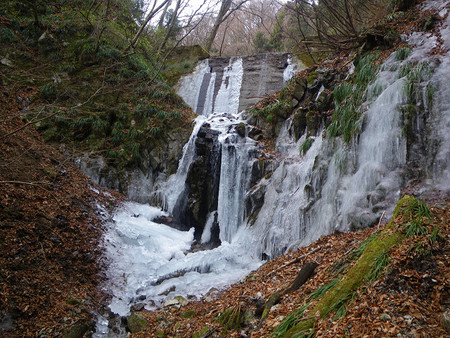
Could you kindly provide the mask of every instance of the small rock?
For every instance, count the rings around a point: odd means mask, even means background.
[[[127,317],[127,326],[128,330],[132,333],[135,333],[140,331],[146,328],[147,324],[147,323],[143,316],[139,314],[133,313],[131,315]]]
[[[273,311],[276,311],[281,309],[281,305],[279,304],[275,305],[269,310]]]
[[[141,311],[143,310],[145,305],[142,303],[139,303],[132,305],[130,308],[131,311],[134,312]]]
[[[450,310],[448,310],[442,314],[440,318],[441,323],[442,325],[449,334],[450,332]]]
[[[189,302],[184,297],[180,296],[177,296],[173,298],[166,301],[163,305],[165,307],[174,306],[178,308],[179,308],[188,304]]]
[[[379,319],[382,320],[387,321],[391,320],[391,316],[389,314],[385,313],[382,313],[384,314],[380,315]]]

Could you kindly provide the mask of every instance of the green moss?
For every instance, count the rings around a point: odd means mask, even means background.
[[[127,317],[127,325],[128,329],[131,333],[135,333],[141,331],[146,328],[147,324],[146,320],[144,319],[142,315],[134,313],[131,314],[131,315]]]
[[[308,74],[307,82],[309,86],[310,85],[316,80],[318,76],[318,72],[317,71],[313,71]]]
[[[192,338],[204,338],[208,337],[211,333],[209,328],[208,326],[204,326],[199,332],[195,332],[192,336]]]
[[[300,147],[300,151],[301,155],[305,155],[306,153],[311,147],[314,142],[314,139],[310,137],[308,137],[302,144]]]
[[[349,299],[351,299],[356,289],[362,285],[365,280],[377,278],[387,263],[387,254],[392,247],[402,241],[404,237],[403,228],[408,221],[421,215],[425,216],[429,214],[426,208],[418,201],[414,197],[405,195],[398,203],[394,211],[394,217],[388,224],[385,229],[378,234],[372,239],[364,244],[365,247],[361,255],[354,265],[337,284],[329,289],[310,312],[314,316],[317,312],[323,318],[333,311],[339,316],[345,312],[345,305]],[[317,319],[308,317],[303,320],[299,320],[297,324],[291,328],[286,333],[285,337],[293,337],[310,331]],[[401,227],[396,227],[397,223],[401,221]]]
[[[67,303],[70,305],[80,305],[82,303],[81,300],[77,299],[73,298],[75,299],[71,299],[67,300]]]
[[[182,312],[180,315],[181,317],[186,319],[191,318],[196,314],[195,310],[189,310]]]
[[[244,314],[238,306],[235,306],[228,309],[227,309],[219,316],[217,320],[222,324],[223,328],[223,333],[225,333],[229,330],[236,330],[242,327],[243,321],[243,314]]]

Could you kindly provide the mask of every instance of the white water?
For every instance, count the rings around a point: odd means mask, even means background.
[[[339,139],[329,140],[317,136],[307,153],[301,157],[298,151],[306,136],[296,142],[289,136],[290,120],[286,121],[275,146],[280,155],[278,167],[269,179],[262,179],[258,184],[265,187],[265,201],[254,224],[250,226],[243,221],[243,202],[246,193],[250,159],[254,157],[254,142],[248,138],[237,136],[233,129],[241,121],[237,111],[242,68],[238,58],[225,70],[218,96],[213,100],[215,77],[211,74],[203,117],[198,119],[193,135],[184,150],[177,174],[171,177],[159,191],[168,211],[172,212],[178,198],[182,194],[189,165],[194,157],[195,135],[202,123],[208,122],[212,129],[218,130],[222,153],[218,215],[222,245],[216,249],[186,254],[193,240],[193,230],[183,232],[152,222],[152,218],[166,214],[159,209],[134,203],[126,204],[115,216],[105,236],[105,246],[110,263],[108,289],[114,296],[110,306],[112,311],[122,315],[129,313],[129,306],[140,296],[146,296],[146,307],[150,309],[175,296],[203,295],[212,287],[222,288],[240,280],[245,274],[259,266],[262,252],[271,257],[282,254],[290,247],[307,244],[336,230],[347,231],[351,222],[356,227],[372,222],[385,208],[392,209],[404,184],[402,177],[406,162],[406,144],[401,132],[399,105],[405,102],[404,79],[398,79],[399,62],[390,56],[369,92],[374,92],[373,87],[382,88],[381,95],[372,97],[362,120],[359,141],[346,146]],[[439,57],[432,80],[437,86],[431,123],[432,137],[439,145],[430,176],[434,184],[450,190],[450,176],[448,163],[450,156],[450,62],[447,54]],[[405,62],[426,59],[437,40],[421,33],[411,35],[407,40],[415,48]],[[185,94],[192,99],[191,106],[197,107],[196,97],[204,76],[210,70],[205,61],[198,69],[199,73],[186,80]],[[209,215],[201,242],[209,242],[215,211]],[[441,28],[444,43],[449,44],[448,25]],[[380,212],[372,211],[376,206]]]
[[[275,148],[283,154],[283,159],[270,180],[262,180],[259,184],[266,187],[265,202],[252,228],[258,252],[273,257],[285,252],[287,248],[308,244],[321,237],[336,231],[348,231],[351,226],[356,228],[375,223],[385,209],[385,219],[389,218],[405,184],[404,177],[406,167],[406,140],[402,134],[402,115],[399,108],[408,101],[405,95],[405,78],[398,79],[398,69],[408,62],[418,63],[426,60],[437,43],[437,39],[425,33],[413,33],[407,40],[414,48],[409,57],[401,62],[396,60],[394,54],[386,60],[376,80],[368,89],[368,109],[359,123],[362,129],[357,143],[355,139],[350,145],[346,145],[339,139],[330,140],[317,137],[310,150],[302,157],[299,153],[299,148],[304,140],[304,136],[295,144],[288,135],[289,121],[282,128]],[[432,131],[430,139],[439,145],[436,157],[428,160],[433,163],[431,176],[434,186],[442,190],[450,190],[450,172],[448,163],[450,158],[450,91],[450,61],[448,54],[439,57],[438,67],[434,69],[432,81],[436,91],[434,102],[433,116],[429,122]],[[449,38],[447,21],[440,30],[445,45]],[[381,89],[379,97],[373,94]]]
[[[284,84],[296,74],[299,69],[300,68],[304,68],[306,67],[298,67],[298,65],[294,62],[293,61],[291,56],[289,56],[287,60],[287,64],[288,64],[283,73],[283,82]]]
[[[122,315],[129,314],[130,304],[144,294],[147,300],[151,300],[155,303],[147,302],[147,309],[153,309],[155,305],[159,307],[165,299],[180,295],[186,297],[190,295],[199,296],[206,293],[211,287],[223,288],[237,282],[248,272],[259,267],[261,263],[257,257],[252,257],[244,247],[238,243],[234,244],[225,243],[216,249],[185,254],[192,244],[193,238],[193,229],[187,232],[179,231],[166,226],[152,222],[155,217],[166,214],[160,210],[150,206],[133,203],[126,203],[116,214],[105,235],[105,241],[106,253],[111,262],[109,269],[109,284],[105,287],[114,296],[109,306],[112,312]]]
[[[220,88],[215,99],[213,111],[216,114],[226,113],[229,114],[238,114],[239,100],[241,87],[243,75],[243,62],[242,58],[238,58],[235,60],[231,58],[229,66],[225,68],[222,79],[221,87]],[[204,112],[203,115],[209,116],[211,112]]]
[[[127,315],[132,304],[141,296],[145,296],[146,309],[151,309],[162,305],[165,299],[172,298],[179,295],[186,297],[190,295],[200,296],[212,288],[224,288],[238,281],[245,275],[260,266],[261,260],[241,242],[246,236],[244,228],[239,236],[239,226],[243,220],[243,206],[245,192],[247,185],[250,159],[254,156],[255,141],[236,135],[235,126],[243,121],[237,113],[242,76],[242,59],[230,60],[230,64],[224,71],[221,86],[215,99],[209,107],[215,111],[203,109],[204,116],[199,116],[190,140],[185,146],[177,173],[168,178],[167,182],[162,182],[155,194],[169,213],[164,212],[156,208],[135,203],[127,203],[116,214],[105,235],[106,255],[109,259],[110,265],[108,270],[110,283],[106,286],[110,294],[114,295],[110,305],[111,311],[120,315]],[[222,148],[222,165],[220,179],[218,210],[210,213],[201,242],[209,242],[211,235],[211,227],[217,211],[222,245],[212,250],[187,253],[193,241],[193,228],[187,232],[179,231],[151,221],[156,217],[169,215],[173,210],[180,195],[184,193],[185,182],[189,167],[195,155],[195,140],[199,129],[206,121],[213,130],[219,131],[218,140]],[[183,83],[189,87],[181,90],[189,97],[198,92],[199,86],[195,83],[203,81],[202,76],[195,74]],[[198,73],[205,74],[208,69],[203,62],[198,68]],[[214,81],[209,81],[208,94],[214,91]]]

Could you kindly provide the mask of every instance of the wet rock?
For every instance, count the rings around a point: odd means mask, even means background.
[[[132,333],[136,333],[145,329],[147,325],[147,323],[143,316],[139,314],[133,313],[131,315],[127,317],[127,327],[128,331]]]
[[[218,139],[219,132],[211,129],[208,124],[204,124],[199,130],[195,144],[196,150],[196,156],[189,169],[186,181],[186,189],[185,193],[177,203],[175,209],[174,217],[178,222],[187,226],[195,228],[195,239],[200,240],[209,213],[217,209],[221,159],[221,148]],[[212,237],[211,240],[215,242],[219,238]]]
[[[307,80],[304,78],[298,78],[297,80],[296,78],[296,83],[293,89],[293,93],[292,94],[293,98],[294,98],[300,102],[302,101],[305,96],[305,95],[307,88]]]
[[[244,137],[245,137],[246,128],[244,123],[243,122],[239,123],[236,127],[236,130],[239,136]]]
[[[89,331],[94,331],[95,329],[95,323],[92,321],[87,321],[81,320],[83,321],[77,323],[77,324],[73,325],[67,330],[66,331],[64,336],[68,338],[81,338]]]
[[[260,184],[255,187],[249,192],[247,197],[245,201],[246,213],[249,219],[249,224],[252,225],[255,221],[263,204],[265,199],[266,185]]]
[[[309,111],[306,115],[307,135],[308,137],[312,136],[316,136],[319,129],[321,120],[318,114],[317,114],[313,111]]]
[[[297,140],[303,135],[306,129],[307,124],[306,117],[307,110],[302,108],[301,108],[294,114],[292,122],[292,126],[294,133],[296,141]]]
[[[130,309],[133,313],[134,312],[142,311],[144,309],[145,305],[146,304],[140,303],[139,303],[132,305],[130,308]]]
[[[248,137],[249,137],[257,141],[261,140],[263,138],[262,133],[263,133],[262,130],[251,125],[248,133]]]
[[[318,110],[322,112],[333,108],[333,93],[331,90],[325,89],[318,96],[316,101]]]

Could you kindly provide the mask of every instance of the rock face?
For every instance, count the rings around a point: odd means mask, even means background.
[[[287,61],[289,54],[285,53],[269,53],[243,57],[243,67],[244,71],[240,95],[239,110],[240,111],[244,110],[260,101],[264,97],[281,89],[284,81],[283,72],[289,63]]]
[[[102,186],[121,192],[130,199],[142,203],[148,203],[153,202],[151,193],[155,183],[161,176],[166,177],[176,172],[179,161],[182,155],[184,145],[188,140],[192,131],[192,125],[185,128],[179,128],[165,135],[165,139],[160,142],[157,146],[150,144],[145,145],[146,148],[140,161],[136,167],[132,168],[122,168],[110,165],[106,162],[102,156],[91,156],[86,154],[79,158],[75,161],[78,167],[89,177],[95,182]]]
[[[195,144],[196,154],[194,159],[189,169],[186,181],[186,189],[185,193],[178,202],[174,212],[180,213],[174,215],[181,223],[186,225],[187,228],[194,227],[196,240],[200,238],[204,226],[207,220],[207,215],[212,211],[217,210],[219,186],[221,158],[221,148],[218,139],[219,132],[211,129],[209,124],[205,123],[199,130]],[[211,238],[212,243],[219,241],[217,231],[215,238]]]

